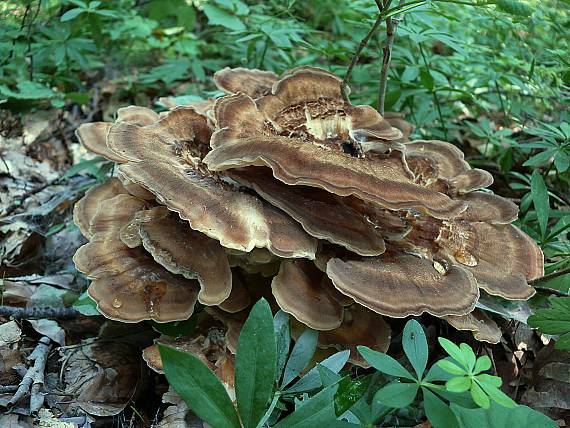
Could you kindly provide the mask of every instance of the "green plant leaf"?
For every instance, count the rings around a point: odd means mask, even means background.
[[[217,378],[204,363],[191,354],[179,351],[159,344],[159,349],[166,377],[169,383],[198,417],[215,427],[232,427],[239,428],[241,425],[234,407],[224,387]]]
[[[556,335],[561,335],[558,341],[556,342],[555,347],[561,349],[570,349],[570,297],[552,297],[548,299],[551,308],[539,309],[528,319],[529,325],[539,329],[542,333]]]
[[[293,428],[316,427],[324,427],[335,422],[337,418],[334,409],[334,396],[338,388],[338,384],[334,384],[324,389],[306,401],[291,414],[277,424],[274,428]]]
[[[288,385],[297,377],[310,361],[314,354],[316,349],[318,334],[315,330],[310,329],[306,329],[297,340],[290,355],[284,370],[283,379],[281,385],[282,390]]]
[[[367,392],[373,375],[366,376],[351,380],[348,376],[339,382],[339,387],[335,397],[335,412],[338,417],[343,414],[348,410]]]
[[[242,329],[238,339],[235,368],[235,384],[237,403],[241,419],[245,428],[255,428],[258,422],[262,418],[273,395],[273,391],[276,362],[276,347],[273,320],[271,309],[267,301],[262,298],[253,307]]]
[[[474,374],[477,374],[490,369],[493,366],[489,357],[485,355],[478,358],[474,369]]]
[[[513,408],[508,408],[492,402],[489,409],[469,409],[452,403],[451,408],[458,418],[464,428],[557,428],[558,424],[543,414],[528,407],[519,405]]]
[[[81,14],[85,12],[85,10],[81,8],[74,8],[69,10],[62,15],[60,19],[60,22],[66,22],[74,19],[80,15]]]
[[[404,383],[394,382],[385,386],[376,392],[374,399],[383,405],[395,408],[401,408],[406,407],[414,401],[418,390],[419,385],[416,383]]]
[[[406,323],[403,333],[402,340],[404,351],[406,355],[413,367],[417,375],[418,379],[421,379],[427,366],[428,356],[428,347],[426,337],[422,327],[416,320],[411,320]]]
[[[274,328],[277,350],[277,356],[275,380],[277,384],[281,379],[287,358],[289,354],[291,338],[290,333],[289,315],[282,311],[278,311],[274,318]]]
[[[466,361],[467,361],[467,366],[470,372],[474,370],[476,362],[476,358],[475,354],[470,346],[465,343],[461,343],[460,345],[460,349],[462,352]]]
[[[434,428],[452,428],[459,427],[459,423],[456,416],[446,404],[433,393],[426,388],[422,387],[424,402],[424,407],[426,415],[428,419]]]
[[[449,355],[462,366],[466,369],[469,369],[469,364],[464,354],[460,348],[448,339],[439,336],[438,340],[440,344]]]
[[[365,346],[358,346],[357,348],[359,353],[363,356],[366,361],[377,370],[383,373],[394,376],[401,377],[414,381],[417,379],[410,373],[397,361],[393,358],[385,354],[373,350]]]
[[[490,405],[490,401],[488,396],[485,393],[481,387],[475,382],[473,382],[471,386],[471,395],[475,403],[482,408],[487,409],[488,409]]]
[[[322,364],[317,364],[316,368],[317,368],[323,387],[327,387],[334,384],[338,383],[342,377],[340,375],[334,372],[325,366],[321,365]]]
[[[467,373],[465,369],[461,368],[455,363],[451,361],[447,360],[440,360],[435,364],[439,367],[449,373],[455,375],[463,375]]]
[[[288,394],[310,391],[322,386],[317,368],[317,367],[313,367],[309,372],[305,374],[302,378],[284,392]],[[338,373],[345,365],[350,355],[350,350],[345,350],[334,354],[321,362],[320,365],[327,367],[335,373]]]
[[[94,316],[101,315],[97,308],[97,304],[88,294],[86,290],[73,304],[74,308],[83,315],[88,316]]]
[[[502,379],[499,377],[486,374],[480,374],[474,377],[476,378],[476,379],[494,386],[498,388],[500,388],[502,384]]]
[[[478,379],[475,380],[483,390],[489,397],[491,399],[501,405],[505,407],[515,407],[517,404],[509,397],[494,385],[489,383],[484,382]]]
[[[532,7],[528,4],[524,2],[517,0],[497,0],[490,2],[496,4],[498,9],[502,11],[516,16],[523,17],[528,17],[532,15],[533,11]]]
[[[226,11],[210,3],[208,3],[203,5],[203,10],[207,17],[210,24],[214,25],[218,25],[222,26],[231,30],[240,31],[247,29],[241,19],[234,15],[232,15]]]
[[[538,170],[534,170],[531,179],[531,193],[539,224],[541,235],[544,237],[546,233],[550,209],[549,197],[547,188],[543,179]]]
[[[445,385],[446,389],[451,392],[461,392],[468,391],[470,388],[472,383],[470,378],[466,376],[460,377],[455,377],[447,381]]]

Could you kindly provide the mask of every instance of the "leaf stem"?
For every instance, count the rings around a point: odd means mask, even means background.
[[[384,115],[385,99],[387,86],[388,74],[391,60],[392,48],[398,25],[401,18],[399,17],[392,17],[390,16],[386,18],[386,38],[383,49],[383,54],[380,78],[380,82],[378,100],[378,110],[381,115]],[[399,7],[403,2],[403,0],[399,0]],[[385,6],[388,7],[389,3]]]
[[[350,80],[353,70],[355,66],[358,62],[361,54],[363,50],[367,45],[370,39],[376,31],[382,22],[384,17],[382,13],[380,13],[377,18],[375,22],[369,31],[366,35],[361,41],[355,53],[352,57],[347,69],[346,73],[341,83],[341,90],[342,96],[345,102],[349,103],[347,89],[347,85]]]
[[[281,391],[276,391],[274,395],[273,399],[268,409],[257,425],[256,428],[261,428],[269,418],[271,415],[281,395]]]

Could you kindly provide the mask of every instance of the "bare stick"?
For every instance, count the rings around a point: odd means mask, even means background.
[[[540,283],[545,282],[560,276],[570,273],[570,268],[566,268],[543,276],[539,278],[529,281],[529,285],[533,285]]]
[[[570,297],[570,294],[559,290],[555,289],[549,287],[535,286],[535,290],[541,292],[545,293],[559,297]]]
[[[342,96],[345,102],[349,103],[347,89],[347,85],[350,80],[354,66],[358,63],[361,53],[368,43],[373,34],[374,34],[382,22],[384,16],[380,13],[377,18],[373,26],[366,35],[361,41],[358,47],[356,52],[353,56],[350,62],[345,75],[341,83],[341,90]]]
[[[380,78],[380,82],[378,100],[378,110],[381,115],[384,115],[385,98],[387,86],[388,75],[391,59],[392,49],[395,36],[400,19],[399,17],[388,17],[386,20],[386,38],[383,49],[383,55]],[[398,6],[402,6],[403,0],[400,0]]]
[[[32,412],[36,412],[43,405],[44,399],[39,390],[43,382],[46,363],[48,354],[51,349],[50,340],[48,337],[44,336],[40,340],[38,344],[27,360],[34,361],[34,365],[28,369],[19,385],[17,390],[13,397],[7,403],[8,407],[10,407],[17,403],[22,398],[31,393],[31,397],[30,408]],[[33,404],[35,410],[31,408]],[[39,403],[39,407],[35,408],[38,405]]]
[[[5,306],[0,306],[0,316],[9,317],[16,319],[38,319],[45,318],[68,319],[77,317],[78,313],[74,308],[60,308],[40,307],[24,308]]]

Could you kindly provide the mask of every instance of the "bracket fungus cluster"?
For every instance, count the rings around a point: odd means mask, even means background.
[[[77,268],[92,281],[88,292],[106,317],[127,322],[150,320],[165,322],[190,318],[197,301],[206,306],[206,314],[224,325],[228,349],[235,350],[235,339],[251,305],[262,295],[269,300],[274,310],[282,309],[299,323],[319,331],[320,347],[352,350],[361,343],[385,352],[390,342],[389,319],[428,313],[445,320],[457,329],[473,331],[477,339],[497,343],[501,333],[491,319],[475,308],[481,291],[510,300],[526,300],[535,293],[528,281],[543,275],[543,256],[537,244],[511,222],[517,218],[517,206],[485,189],[494,181],[488,172],[471,168],[458,148],[444,141],[410,141],[411,126],[395,113],[384,117],[370,107],[352,105],[342,97],[341,80],[332,73],[313,67],[298,67],[279,76],[266,71],[226,68],[216,73],[213,80],[225,96],[185,106],[170,105],[172,110],[159,114],[140,106],[120,109],[115,123],[84,123],[76,133],[86,149],[117,163],[117,177],[89,191],[75,207],[75,221],[89,242],[78,250],[74,258]],[[187,339],[194,349],[207,335]],[[362,365],[354,351],[350,361]]]

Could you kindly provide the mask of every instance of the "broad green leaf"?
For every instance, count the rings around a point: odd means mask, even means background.
[[[469,365],[468,361],[466,359],[464,354],[460,348],[452,342],[445,338],[439,337],[438,340],[440,344],[449,355],[466,369],[468,369]]]
[[[310,329],[306,329],[297,340],[290,355],[284,370],[283,379],[281,385],[282,389],[291,383],[301,372],[305,368],[312,358],[315,352],[317,343],[318,333],[314,330]]]
[[[498,388],[500,388],[502,384],[502,379],[499,377],[486,374],[480,374],[474,377],[476,378],[476,379],[494,386]]]
[[[488,410],[479,408],[475,409],[469,409],[452,403],[451,408],[458,418],[464,428],[557,428],[558,424],[553,421],[543,414],[528,407],[520,405],[514,408],[508,408],[492,402]]]
[[[240,31],[247,29],[241,19],[236,16],[229,13],[223,9],[209,3],[203,5],[203,10],[207,17],[210,24],[215,25],[219,25],[227,28],[231,30]]]
[[[73,304],[74,308],[83,315],[88,316],[92,316],[101,315],[97,308],[97,304],[88,294],[86,290]]]
[[[262,418],[273,395],[273,391],[276,362],[276,347],[272,313],[268,302],[262,298],[253,307],[242,329],[238,340],[235,367],[235,384],[237,403],[241,419],[245,428],[255,428],[258,422]]]
[[[552,297],[548,299],[550,308],[536,310],[535,314],[528,318],[529,325],[539,329],[542,333],[556,335],[561,335],[560,339],[556,342],[555,346],[560,349],[570,349],[570,297]]]
[[[275,380],[277,384],[281,379],[287,358],[289,354],[291,338],[290,333],[290,328],[289,317],[284,311],[278,311],[274,318],[274,328],[276,340],[277,352],[277,356]]]
[[[546,230],[548,222],[550,207],[548,191],[544,181],[538,170],[534,170],[531,179],[531,193],[542,237],[546,235]]]
[[[327,387],[331,385],[335,384],[339,382],[342,377],[325,366],[320,365],[322,364],[317,364],[316,368],[317,368],[323,387]]]
[[[16,84],[17,92],[12,90],[4,85],[0,85],[0,95],[3,95],[9,98],[13,98],[23,100],[38,100],[47,99],[57,94],[49,88],[39,83],[31,81],[21,81]]]
[[[501,405],[505,407],[516,407],[517,404],[509,397],[494,385],[478,380],[475,380],[483,390],[489,397],[491,399]]]
[[[342,415],[354,405],[368,390],[372,378],[372,374],[367,376],[355,379],[345,378],[340,381],[338,390],[335,396],[335,411],[337,415]]]
[[[337,384],[328,387],[309,399],[305,402],[291,414],[277,424],[274,428],[294,428],[317,427],[325,427],[335,422],[337,418],[335,413],[334,404],[334,396],[338,388]]]
[[[418,390],[419,385],[416,383],[404,383],[394,382],[385,386],[376,392],[374,399],[383,405],[395,408],[401,408],[406,407],[414,401]]]
[[[455,377],[447,381],[445,385],[446,389],[451,392],[462,392],[466,391],[470,389],[472,383],[470,378],[466,376],[460,377]]]
[[[393,358],[385,354],[373,350],[365,346],[357,346],[358,351],[369,364],[377,370],[383,373],[394,376],[401,377],[414,381],[416,380],[400,363]]]
[[[455,376],[442,368],[436,363],[431,366],[423,380],[426,382],[439,381],[446,381]],[[449,358],[441,361],[451,361],[450,356]],[[463,369],[460,374],[464,374]]]
[[[470,346],[465,343],[461,343],[460,345],[460,349],[462,352],[466,361],[467,361],[467,364],[469,371],[473,371],[474,368],[476,363],[476,358],[475,354]]]
[[[532,7],[528,4],[522,1],[516,0],[495,0],[489,3],[495,3],[499,10],[503,11],[516,16],[523,17],[528,17],[532,15],[533,11]]]
[[[490,401],[488,397],[480,386],[475,382],[473,382],[471,386],[471,395],[475,403],[481,407],[485,409],[488,409],[490,405]]]
[[[419,379],[421,379],[426,368],[428,357],[428,347],[426,337],[422,327],[416,320],[409,320],[405,326],[403,333],[402,340],[404,351],[415,371]]]
[[[69,10],[62,15],[60,19],[60,22],[66,22],[74,19],[81,14],[85,12],[85,10],[80,8],[74,8]]]
[[[315,366],[298,381],[284,392],[289,394],[310,391],[319,387],[322,386],[317,368]],[[337,374],[344,367],[350,355],[350,350],[346,350],[334,354],[321,362],[320,365],[325,366]]]
[[[489,357],[485,355],[478,358],[474,369],[474,374],[477,374],[490,369],[493,366]]]
[[[424,402],[424,407],[426,415],[428,419],[434,428],[452,428],[459,427],[459,423],[456,416],[448,406],[432,392],[426,388],[422,387]]]
[[[455,363],[451,361],[447,360],[440,360],[435,364],[445,371],[454,375],[462,375],[466,374],[466,370],[462,368],[461,368]]]
[[[203,362],[191,354],[179,351],[159,344],[159,349],[166,377],[169,383],[196,415],[214,427],[233,427],[237,428],[241,426],[233,404],[225,389],[218,379]]]

